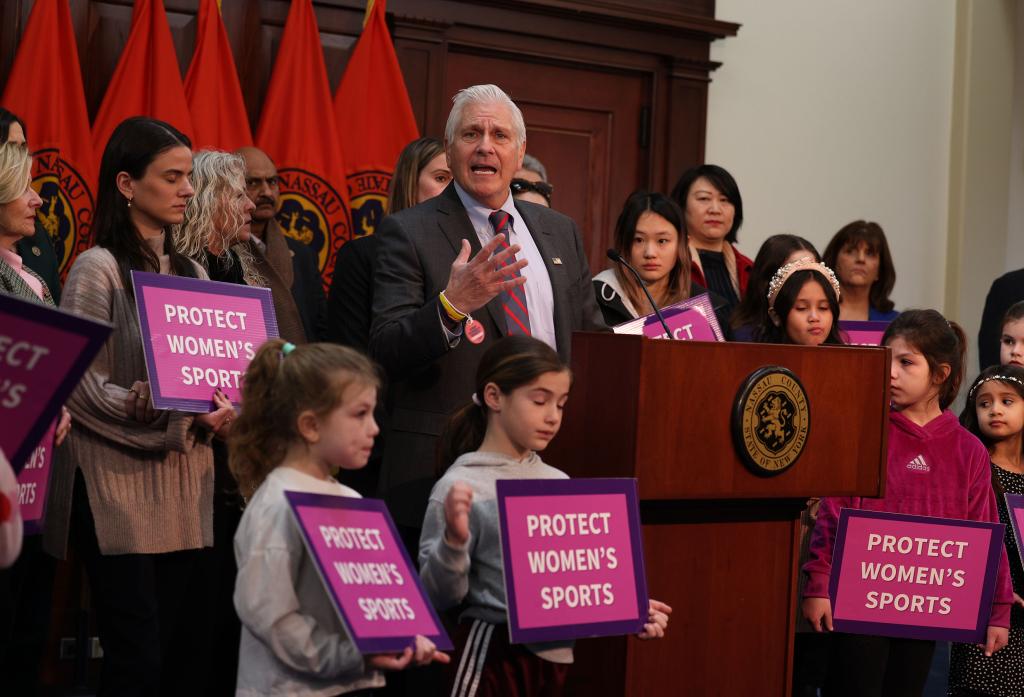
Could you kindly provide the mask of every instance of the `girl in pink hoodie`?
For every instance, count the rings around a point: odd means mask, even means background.
[[[957,395],[962,380],[966,340],[961,328],[933,310],[910,310],[902,314],[888,326],[882,342],[892,350],[886,494],[883,498],[839,497],[822,499],[810,545],[810,559],[802,569],[809,576],[804,590],[803,613],[816,631],[832,631],[832,615],[828,587],[838,516],[842,507],[959,519],[999,522],[987,451],[980,441],[963,427],[948,408]],[[859,635],[835,634],[826,694],[867,696],[922,694],[934,650],[934,641]],[[1012,597],[1006,551],[1002,552],[984,652],[988,656],[1006,646]]]

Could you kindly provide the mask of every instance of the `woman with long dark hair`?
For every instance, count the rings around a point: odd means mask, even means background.
[[[213,465],[209,440],[233,415],[229,403],[206,415],[153,410],[130,274],[132,270],[205,278],[205,271],[175,249],[172,226],[180,222],[193,191],[188,176],[193,166],[189,139],[166,122],[134,116],[118,125],[108,141],[101,162],[94,229],[96,246],[79,255],[67,279],[62,305],[68,311],[114,325],[114,331],[67,403],[77,425],[55,463],[46,524],[46,544],[51,553],[63,558],[69,538],[86,567],[103,653],[99,695],[192,694],[196,677],[193,663],[205,655],[202,644],[207,634],[202,615],[193,611],[192,595],[203,588],[196,573],[206,547],[212,546]]]

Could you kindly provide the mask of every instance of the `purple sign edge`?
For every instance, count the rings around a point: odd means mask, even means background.
[[[389,637],[361,638],[354,633],[346,612],[328,580],[328,576],[321,560],[314,552],[309,532],[302,523],[297,510],[298,506],[362,510],[382,513],[394,540],[407,566],[415,587],[420,593],[438,631],[435,635],[425,635],[441,650],[453,650],[453,645],[423,586],[387,508],[382,500],[357,498],[291,491],[284,491],[297,525],[302,533],[307,550],[314,560],[322,581],[337,612],[361,654],[400,652],[414,644],[408,638],[400,636]]]
[[[1005,493],[1004,495],[1013,532],[1016,540],[1018,555],[1024,565],[1024,536],[1024,532],[1016,525],[1015,510],[1024,509],[1024,495],[1009,493]]]
[[[836,597],[844,552],[846,531],[849,519],[853,517],[926,523],[959,527],[971,527],[988,529],[990,533],[989,549],[984,582],[975,629],[930,628],[900,623],[888,623],[838,619],[833,616],[833,626],[836,631],[905,638],[973,643],[984,642],[990,615],[1004,527],[1001,523],[994,523],[979,521],[946,519],[924,516],[856,509],[842,508],[836,534],[836,544],[833,555],[832,571],[829,582],[829,595],[832,608],[836,607]]]
[[[508,479],[495,481],[498,509],[510,639],[511,643],[528,643],[631,634],[641,632],[647,616],[649,603],[642,543],[637,478],[596,478],[592,479]],[[521,496],[557,496],[591,494],[621,494],[626,496],[636,585],[638,619],[597,622],[565,626],[524,629],[519,626],[514,581],[511,571],[511,553],[505,542],[508,538],[508,521],[505,509],[506,498]]]
[[[720,326],[708,293],[701,294],[668,306],[660,308],[663,316],[667,319],[676,315],[691,311],[695,311],[698,306],[705,311],[702,315],[708,323],[718,342],[724,342],[724,335]],[[646,316],[644,327],[661,323],[655,312]]]
[[[25,536],[40,534],[43,532],[45,519],[48,506],[48,495],[55,464],[55,452],[56,448],[51,443],[51,454],[43,492],[45,496],[39,517],[31,520],[23,520],[23,531]]]
[[[68,370],[34,424],[30,428],[20,444],[10,453],[5,453],[16,475],[20,473],[32,452],[36,447],[81,379],[113,330],[112,326],[98,320],[84,318],[59,309],[6,294],[0,293],[0,311],[16,316],[20,319],[50,326],[59,326],[62,331],[85,337],[87,343]],[[46,321],[59,318],[59,322]],[[48,311],[56,314],[47,317]]]
[[[883,333],[891,322],[890,321],[870,320],[839,320],[839,329],[844,342],[848,342],[848,337],[846,333],[852,331],[862,332],[867,331],[875,331]]]
[[[211,410],[213,403],[212,399],[206,400],[164,397],[157,380],[153,380],[156,370],[146,306],[145,294],[141,291],[148,287],[209,293],[211,283],[224,288],[218,295],[232,297],[243,297],[257,300],[261,303],[268,340],[280,336],[270,289],[253,287],[230,283],[132,270],[131,274],[136,300],[136,306],[154,409],[170,409],[195,413],[205,413]]]

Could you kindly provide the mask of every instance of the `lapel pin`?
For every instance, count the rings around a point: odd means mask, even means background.
[[[38,257],[41,256],[41,251],[39,247],[37,246],[33,246],[31,250],[34,255]]]
[[[560,257],[553,257],[552,260],[553,264],[558,265],[562,265],[562,261]]]

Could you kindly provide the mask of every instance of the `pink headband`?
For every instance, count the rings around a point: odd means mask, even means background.
[[[773,311],[776,299],[782,287],[791,275],[798,271],[809,270],[818,272],[828,281],[834,290],[838,301],[840,294],[840,286],[835,273],[821,262],[816,262],[810,255],[785,264],[777,270],[769,283],[767,296],[769,311]]]

